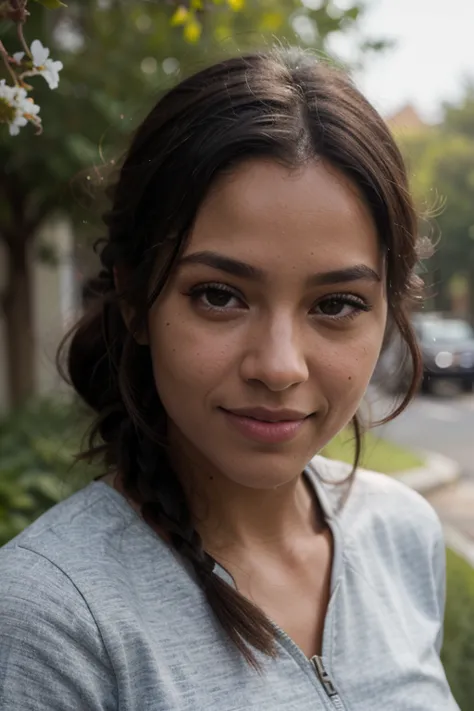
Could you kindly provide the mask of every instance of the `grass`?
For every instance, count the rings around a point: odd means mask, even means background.
[[[474,702],[474,569],[460,556],[448,548],[447,553],[447,590],[444,626],[444,641],[441,657],[451,689],[461,711],[473,711]],[[422,460],[414,453],[377,437],[370,432],[365,435],[361,466],[388,474],[406,470],[423,465]],[[354,454],[353,433],[346,429],[330,442],[322,453],[328,457],[352,463]]]
[[[448,548],[447,555],[447,595],[444,630],[444,642],[441,656],[452,691],[462,711],[471,711],[474,707],[474,606],[474,569],[462,558]]]
[[[416,453],[377,437],[369,432],[364,435],[362,455],[360,463],[362,467],[387,474],[392,474],[423,466],[423,461]],[[354,440],[352,431],[346,429],[332,440],[321,453],[326,457],[352,463],[354,459]]]

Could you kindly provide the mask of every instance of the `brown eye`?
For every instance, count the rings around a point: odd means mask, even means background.
[[[235,298],[232,294],[227,291],[221,289],[213,288],[209,288],[202,292],[202,297],[204,298],[208,305],[218,308],[223,308],[229,305],[230,301]]]
[[[329,321],[340,322],[357,317],[362,312],[366,312],[371,310],[371,306],[362,299],[351,294],[336,294],[320,300],[314,307],[311,314],[324,318]]]
[[[339,299],[327,299],[319,304],[319,308],[321,313],[328,316],[339,316],[345,307],[347,305]]]
[[[188,295],[193,302],[201,308],[211,312],[220,313],[224,313],[228,311],[245,308],[245,304],[240,294],[230,287],[223,284],[200,284],[191,289]]]

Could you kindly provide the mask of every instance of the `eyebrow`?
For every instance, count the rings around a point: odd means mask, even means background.
[[[179,265],[194,264],[204,265],[240,278],[256,281],[264,281],[268,276],[267,272],[260,268],[238,260],[210,251],[200,251],[185,256],[180,260]],[[364,264],[359,264],[345,268],[313,274],[308,277],[307,286],[321,286],[359,281],[381,282],[379,274],[370,267]]]

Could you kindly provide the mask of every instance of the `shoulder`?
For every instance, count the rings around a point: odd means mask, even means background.
[[[418,493],[394,477],[361,468],[358,468],[353,478],[350,478],[351,466],[344,463],[328,460],[322,457],[316,457],[311,464],[313,470],[322,482],[322,487],[329,503],[333,510],[339,509],[337,517],[348,538],[364,538],[368,536],[379,542],[397,541],[397,546],[413,550],[426,550],[444,543],[442,527],[438,517],[432,506]]]
[[[80,618],[82,624],[92,620],[90,611],[91,601],[100,601],[97,589],[99,581],[107,588],[117,587],[130,554],[124,539],[133,534],[134,526],[141,523],[139,518],[124,501],[123,512],[120,507],[120,495],[108,492],[107,486],[94,483],[50,509],[22,532],[0,549],[0,600],[5,610],[5,604],[25,606],[36,616],[42,611],[56,615],[58,625],[62,614],[68,616],[73,609],[74,613],[71,619]],[[41,611],[36,605],[41,600]]]
[[[96,565],[102,565],[108,560],[117,560],[117,552],[126,534],[134,531],[142,522],[138,516],[119,494],[106,485],[94,482],[50,509],[36,520],[15,538],[0,549],[0,570],[8,558],[21,558],[23,550],[28,550],[59,568],[65,570],[80,569],[84,567],[92,568]]]
[[[439,622],[443,616],[445,589],[445,545],[443,531],[439,518],[432,507],[423,497],[395,478],[364,469],[357,469],[355,476],[342,485],[337,483],[346,480],[351,471],[351,466],[319,457],[312,463],[314,470],[326,480],[321,486],[329,501],[340,501],[342,496],[343,504],[334,516],[334,521],[342,535],[344,543],[344,558],[351,569],[382,591],[390,580],[390,594],[398,594]]]
[[[4,632],[7,624],[17,624],[17,630],[24,629],[26,635],[28,630],[50,623],[54,617],[57,630],[62,626],[84,631],[88,630],[94,637],[95,625],[86,602],[72,580],[56,565],[42,554],[18,544],[14,544],[0,549],[0,617],[4,621],[0,627]]]
[[[111,649],[107,634],[107,619],[112,619],[122,598],[126,599],[126,585],[122,582],[130,553],[125,539],[127,534],[139,520],[135,513],[124,503],[122,512],[119,500],[102,485],[92,484],[49,510],[14,539],[0,549],[0,676],[3,680],[2,693],[8,708],[21,708],[27,711],[54,711],[67,708],[95,710],[116,707],[114,673],[110,655]],[[34,687],[36,691],[33,706],[30,691]]]
[[[93,571],[104,550],[105,533],[111,524],[117,526],[117,513],[108,520],[107,509],[111,504],[101,494],[101,488],[90,485],[49,510],[12,540],[0,549],[0,614],[13,613],[22,610],[25,616],[31,615],[39,626],[47,618],[55,619],[57,627],[78,625],[78,629],[95,633],[95,625],[82,589],[80,570]]]
[[[65,535],[68,542],[75,537],[82,537],[86,528],[88,532],[88,538],[92,538],[103,533],[105,520],[109,523],[114,519],[116,524],[119,518],[123,520],[123,514],[120,510],[115,493],[110,487],[98,482],[92,482],[84,488],[55,505],[48,510],[38,518],[13,540],[6,544],[1,550],[15,544],[33,543],[56,539],[58,543]]]
[[[386,513],[392,512],[399,516],[416,516],[431,521],[435,526],[439,525],[439,520],[433,508],[422,496],[395,477],[387,475],[360,467],[358,467],[353,478],[349,478],[352,470],[351,464],[316,456],[310,463],[311,469],[322,482],[331,500],[335,503],[340,499],[346,500],[349,511],[363,504],[380,512],[380,505]],[[339,489],[339,495],[334,496]]]
[[[115,681],[110,659],[97,625],[86,601],[74,584],[59,568],[43,556],[18,544],[0,550],[0,674],[2,690],[0,704],[2,708],[21,709],[25,711],[59,711],[63,709],[87,709],[91,711],[115,707]]]
[[[0,550],[0,598],[7,585],[14,595],[23,588],[23,598],[30,597],[33,605],[35,594],[35,579],[41,579],[42,595],[51,600],[52,608],[62,596],[79,610],[85,607],[101,628],[109,624],[113,614],[135,610],[137,606],[136,593],[137,586],[149,584],[151,589],[160,580],[164,596],[165,582],[172,589],[178,575],[174,558],[164,543],[138,515],[119,493],[102,483],[93,483],[48,511]]]

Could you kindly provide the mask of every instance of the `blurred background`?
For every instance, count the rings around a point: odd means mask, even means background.
[[[114,162],[120,159],[129,135],[161,93],[186,74],[226,54],[283,42],[322,52],[348,68],[359,86],[385,118],[405,157],[419,213],[423,249],[418,270],[425,283],[427,300],[412,316],[424,362],[423,384],[412,405],[394,422],[373,429],[366,437],[363,465],[397,476],[414,471],[424,478],[423,493],[434,503],[449,533],[446,638],[443,657],[452,688],[463,711],[474,709],[474,402],[474,57],[472,47],[474,4],[469,0],[246,0],[67,0],[67,6],[51,9],[31,0],[25,31],[29,41],[39,38],[64,65],[57,90],[36,81],[34,95],[41,108],[44,131],[39,137],[29,125],[13,138],[0,122],[0,544],[6,542],[49,507],[98,473],[82,462],[70,468],[89,418],[61,382],[54,361],[59,341],[83,308],[85,280],[99,268],[91,246],[102,236],[103,187]],[[372,420],[381,419],[402,392],[410,375],[400,343],[394,339],[381,358],[366,398]],[[327,455],[350,460],[353,452],[350,435],[344,432],[325,450]],[[11,53],[21,50],[13,23],[0,20],[0,39]],[[44,0],[44,5],[60,5],[56,0]],[[0,67],[0,79],[9,75]]]

